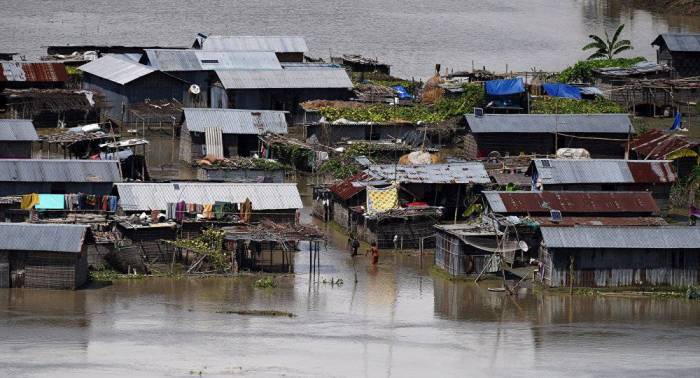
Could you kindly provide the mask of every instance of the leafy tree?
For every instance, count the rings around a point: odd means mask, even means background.
[[[583,47],[583,51],[593,49],[597,50],[593,54],[588,57],[588,60],[599,59],[613,59],[614,56],[624,51],[631,50],[633,49],[630,40],[619,40],[620,35],[625,25],[621,24],[616,30],[611,40],[606,30],[604,39],[596,35],[588,35],[593,41]]]

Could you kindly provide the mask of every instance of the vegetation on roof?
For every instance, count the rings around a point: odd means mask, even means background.
[[[322,115],[331,122],[341,119],[358,122],[390,123],[394,122],[399,123],[403,122],[414,123],[421,121],[425,123],[437,123],[473,111],[473,107],[480,107],[484,105],[484,90],[481,85],[473,84],[464,84],[465,92],[455,98],[442,97],[430,105],[418,104],[407,106],[400,106],[385,104],[376,104],[353,107],[338,107],[324,106],[319,109]]]
[[[314,156],[315,154],[313,150],[294,144],[287,144],[275,143],[270,146],[272,156],[284,165],[292,167],[299,170],[309,171],[312,165]]]
[[[581,100],[553,97],[541,97],[531,100],[531,114],[587,114],[610,113],[625,113],[626,111],[618,104],[610,100],[598,97],[594,100]]]
[[[419,87],[421,83],[418,81],[412,81],[377,72],[370,73],[360,72],[352,72],[351,77],[352,82],[355,84],[369,83],[382,86],[389,87],[400,85],[406,88],[410,93],[415,94],[415,92]]]
[[[565,69],[559,74],[558,81],[565,83],[584,82],[591,82],[593,79],[593,70],[603,68],[613,67],[628,68],[638,63],[646,61],[646,58],[642,57],[635,57],[633,58],[621,58],[597,60],[587,60],[579,61],[573,65]]]
[[[218,159],[211,161],[204,159],[198,161],[197,166],[207,169],[253,169],[269,171],[278,170],[282,170],[290,168],[290,167],[278,161],[270,159],[239,157],[231,157],[233,158]]]
[[[319,167],[318,172],[325,175],[329,175],[337,179],[343,179],[353,175],[359,172],[359,168],[356,163],[351,162],[348,158],[344,157],[337,158],[332,158],[326,161]]]

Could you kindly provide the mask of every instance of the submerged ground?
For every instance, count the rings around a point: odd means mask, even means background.
[[[0,368],[5,376],[187,376],[191,375],[308,376],[582,376],[696,376],[700,343],[700,301],[660,298],[627,298],[534,293],[522,290],[516,297],[487,291],[488,286],[501,286],[497,280],[483,283],[452,282],[430,275],[431,260],[411,255],[384,253],[377,269],[369,267],[365,258],[357,258],[356,267],[358,281],[355,285],[353,263],[343,249],[344,237],[333,233],[322,258],[321,281],[340,278],[345,282],[340,286],[309,281],[307,251],[296,254],[296,274],[277,278],[278,289],[257,289],[252,286],[256,277],[191,279],[159,278],[115,281],[110,285],[95,284],[77,292],[13,289],[0,291]],[[258,314],[238,315],[241,310],[273,310],[292,313],[293,317]]]

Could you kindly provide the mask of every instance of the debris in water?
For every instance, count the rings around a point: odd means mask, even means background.
[[[292,313],[283,311],[269,310],[228,310],[226,311],[219,311],[216,313],[229,314],[233,314],[251,316],[259,316],[280,317],[296,317],[296,315]]]

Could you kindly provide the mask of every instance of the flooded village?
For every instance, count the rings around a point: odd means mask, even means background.
[[[467,61],[453,67],[435,59],[430,77],[402,77],[381,57],[333,50],[322,56],[311,53],[307,36],[195,33],[187,44],[141,45],[116,37],[108,44],[42,44],[42,54],[33,58],[0,47],[0,315],[0,367],[11,376],[215,376],[238,375],[269,376],[535,376],[696,376],[700,328],[700,32],[666,32],[645,36],[656,57],[637,56],[623,23],[579,41],[586,57],[572,57],[566,68],[554,71],[537,68],[491,67]]]

